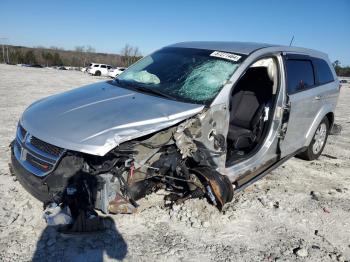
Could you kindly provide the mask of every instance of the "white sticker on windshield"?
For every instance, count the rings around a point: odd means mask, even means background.
[[[226,59],[237,62],[238,61],[240,60],[241,56],[231,53],[229,53],[218,51],[214,51],[214,52],[210,54],[210,56]]]

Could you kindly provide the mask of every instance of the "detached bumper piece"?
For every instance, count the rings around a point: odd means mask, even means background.
[[[201,181],[205,188],[207,198],[211,201],[213,205],[217,206],[219,210],[222,210],[223,206],[227,203],[232,201],[233,197],[233,187],[230,181],[227,176],[222,175],[218,172],[209,167],[198,167],[190,170],[195,174]]]

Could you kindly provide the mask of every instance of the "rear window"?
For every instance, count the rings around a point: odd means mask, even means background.
[[[322,59],[314,58],[314,63],[316,71],[316,73],[319,84],[323,84],[328,83],[334,81],[334,78],[330,68],[329,67],[328,63]]]
[[[315,79],[314,75],[313,66],[310,60],[298,60],[290,59],[286,61],[287,77],[287,86],[288,94],[292,94],[309,88],[315,85]]]

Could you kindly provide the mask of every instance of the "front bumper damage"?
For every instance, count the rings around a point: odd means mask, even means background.
[[[225,151],[224,136],[218,135],[215,129],[217,125],[208,111],[204,112],[181,123],[153,134],[122,143],[104,156],[96,156],[68,150],[60,157],[53,171],[42,177],[36,176],[25,168],[15,154],[16,140],[12,145],[12,164],[14,172],[22,186],[38,199],[46,204],[54,202],[60,205],[67,205],[74,210],[97,209],[105,213],[130,213],[135,212],[137,205],[136,201],[146,195],[161,189],[169,192],[165,199],[167,204],[178,203],[190,198],[207,198],[209,202],[221,209],[226,203],[231,201],[233,197],[233,188],[229,179],[216,171],[217,164],[222,162]]]

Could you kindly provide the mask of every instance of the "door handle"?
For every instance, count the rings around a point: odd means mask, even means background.
[[[314,100],[315,99],[316,100],[320,100],[321,98],[321,96],[315,96]]]

